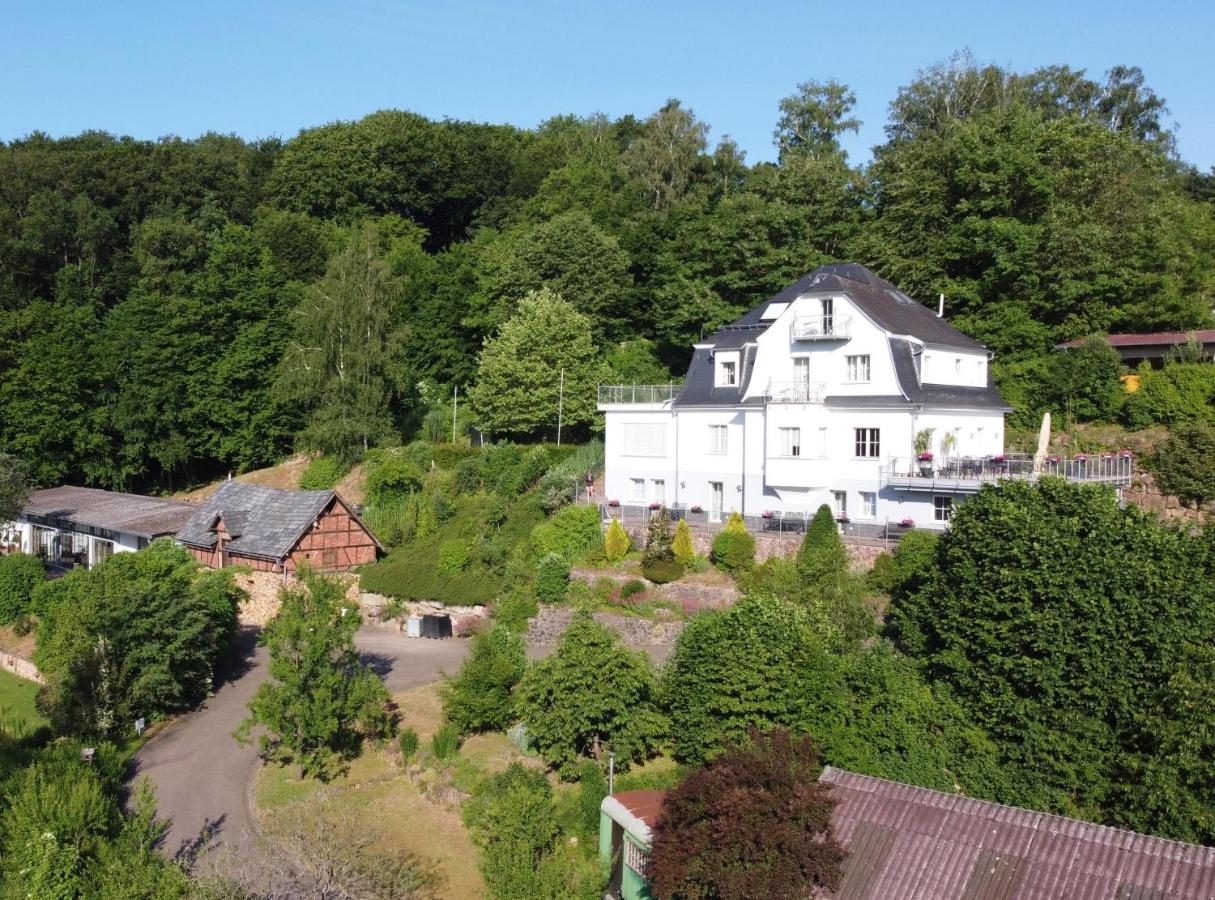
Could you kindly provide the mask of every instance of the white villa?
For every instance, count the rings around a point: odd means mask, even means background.
[[[1028,475],[1031,463],[1004,456],[1004,414],[1009,410],[990,378],[991,351],[858,263],[822,266],[697,345],[683,386],[600,386],[599,409],[605,414],[606,498],[625,506],[661,504],[676,510],[703,511],[711,523],[736,510],[748,517],[804,518],[826,502],[839,518],[858,523],[912,523],[920,527],[945,527],[957,502],[989,478]],[[1100,477],[1099,467],[1130,473],[1130,460],[1054,463],[1069,478],[1120,482],[1120,478]]]

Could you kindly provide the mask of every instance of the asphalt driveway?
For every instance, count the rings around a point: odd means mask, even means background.
[[[171,856],[190,860],[205,845],[249,846],[252,822],[250,791],[258,763],[256,743],[242,746],[231,736],[247,713],[247,703],[267,675],[268,651],[256,645],[257,632],[248,628],[238,636],[216,692],[201,708],[177,719],[150,740],[135,754],[133,780],[147,776],[156,788],[160,816],[171,824],[162,848]],[[439,680],[443,672],[455,674],[468,652],[469,642],[464,639],[434,640],[406,638],[393,627],[365,625],[355,639],[362,659],[383,677],[390,692],[396,693]]]

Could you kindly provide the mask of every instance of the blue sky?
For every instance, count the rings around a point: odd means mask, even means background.
[[[96,128],[146,138],[170,134],[192,136],[211,130],[249,137],[292,136],[301,128],[386,108],[410,109],[431,116],[531,125],[560,112],[648,115],[669,97],[679,97],[712,127],[712,141],[729,133],[754,161],[773,158],[771,138],[778,100],[802,80],[836,78],[855,89],[863,129],[845,142],[854,160],[863,160],[881,139],[888,101],[919,69],[968,46],[978,58],[1023,69],[1062,62],[1098,75],[1116,63],[1140,65],[1152,86],[1169,101],[1183,158],[1205,169],[1215,165],[1215,2],[1134,2],[1078,0],[1003,2],[698,2],[490,2],[486,0],[207,0],[192,3],[109,0],[0,0],[0,140],[40,130],[58,136]]]

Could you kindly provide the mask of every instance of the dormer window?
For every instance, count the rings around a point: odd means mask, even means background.
[[[739,383],[739,362],[737,352],[728,354],[718,354],[715,369],[715,387],[737,387]]]

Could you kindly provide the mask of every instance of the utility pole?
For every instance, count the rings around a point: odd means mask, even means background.
[[[457,417],[458,391],[458,385],[453,385],[453,405],[452,428],[452,444],[456,443]]]
[[[560,369],[559,394],[558,424],[557,435],[557,445],[560,446],[561,442],[563,407],[563,396],[564,374],[564,368]]]

